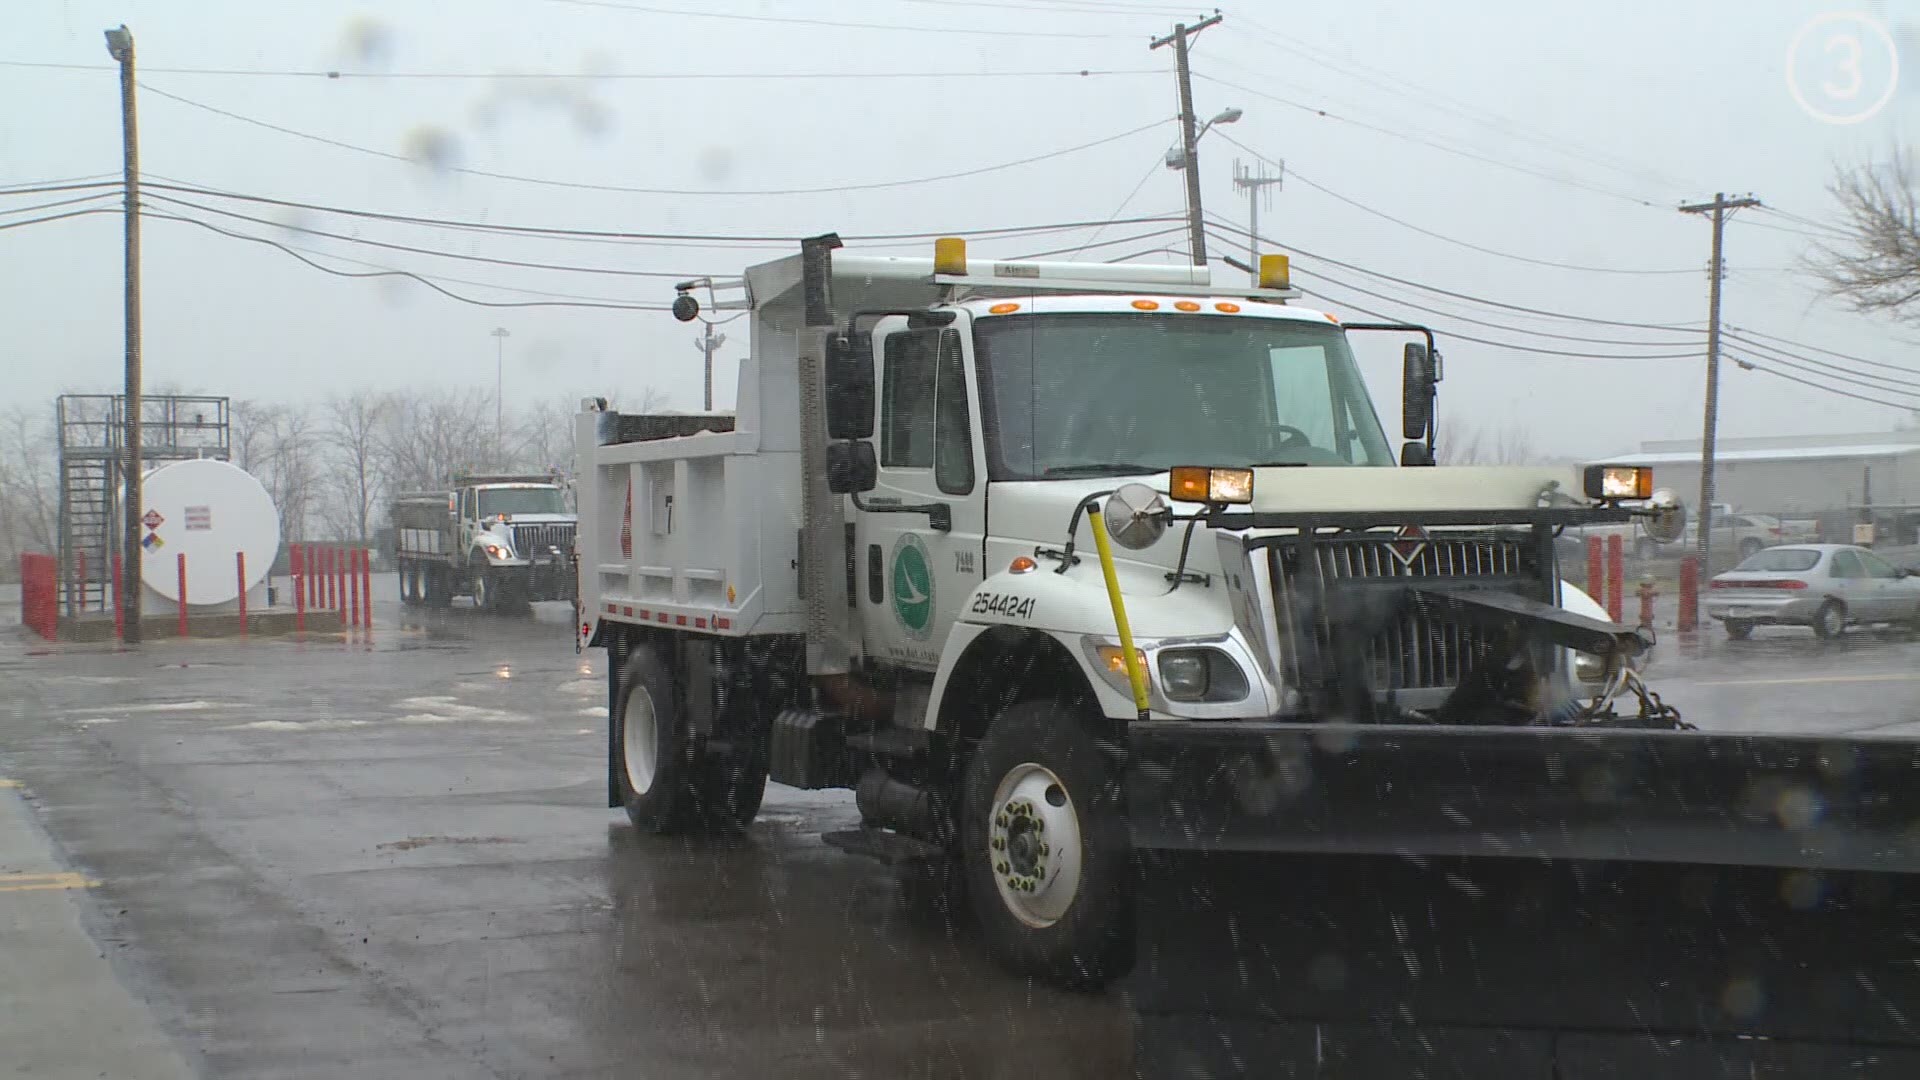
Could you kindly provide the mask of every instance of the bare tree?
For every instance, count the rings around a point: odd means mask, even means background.
[[[1542,464],[1550,459],[1536,448],[1529,433],[1523,429],[1508,427],[1489,429],[1472,424],[1456,423],[1442,430],[1435,444],[1437,461],[1444,465],[1509,465]]]
[[[1920,174],[1916,174],[1911,156],[1904,148],[1895,150],[1887,161],[1842,170],[1828,188],[1840,206],[1842,238],[1816,244],[1808,259],[1824,283],[1827,292],[1861,312],[1882,312],[1911,321],[1920,315]]]
[[[0,413],[0,553],[5,560],[0,572],[11,576],[17,565],[18,555],[24,551],[57,552],[60,489],[55,449],[57,442],[51,418],[44,411],[17,404]]]
[[[381,455],[382,421],[393,405],[388,396],[362,390],[330,399],[325,406],[325,438],[330,450],[329,486],[335,495],[339,513],[338,530],[365,543],[370,536],[370,521],[385,481],[385,463]]]
[[[453,473],[484,464],[492,444],[492,396],[476,389],[402,394],[395,397],[379,423],[378,447],[386,463],[385,479],[389,492],[436,490],[444,486]]]
[[[230,405],[232,463],[254,475],[267,490],[277,509],[283,537],[290,539],[305,536],[316,506],[316,471],[321,465],[320,438],[310,412],[302,406],[273,404],[239,399]]]

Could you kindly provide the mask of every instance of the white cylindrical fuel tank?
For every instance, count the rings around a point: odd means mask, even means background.
[[[171,463],[147,473],[143,482],[143,581],[152,594],[174,606],[180,602],[178,555],[187,556],[187,606],[205,608],[236,604],[242,585],[236,553],[245,553],[245,583],[251,605],[265,599],[263,586],[280,547],[280,531],[276,508],[266,490],[250,473],[227,462],[208,459]]]

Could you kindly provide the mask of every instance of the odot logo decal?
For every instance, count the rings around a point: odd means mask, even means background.
[[[909,533],[901,536],[894,545],[891,556],[891,591],[893,612],[903,628],[915,640],[926,640],[930,635],[934,605],[935,586],[928,551],[919,537]]]

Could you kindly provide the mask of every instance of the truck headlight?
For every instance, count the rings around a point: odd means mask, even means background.
[[[1160,689],[1169,700],[1187,702],[1230,702],[1244,700],[1249,695],[1249,686],[1245,675],[1235,661],[1223,651],[1210,648],[1173,648],[1162,651],[1158,658]]]
[[[491,557],[498,559],[508,558],[508,553],[504,548],[497,544],[489,543],[484,545],[483,550]]]

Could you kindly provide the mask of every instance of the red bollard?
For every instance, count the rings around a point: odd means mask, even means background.
[[[318,588],[319,580],[317,554],[312,544],[303,545],[303,567],[306,578],[306,602],[317,609],[319,605]]]
[[[370,632],[373,625],[373,610],[371,596],[371,552],[363,548],[360,552],[360,561],[361,575],[360,586],[363,603],[363,627]]]
[[[329,546],[322,549],[325,565],[324,606],[328,611],[338,611],[338,599],[337,588],[338,584],[337,551]]]
[[[179,595],[178,606],[178,636],[185,638],[189,635],[188,625],[187,574],[186,556],[183,552],[176,556],[178,590]]]
[[[236,551],[236,567],[238,591],[239,636],[246,637],[248,626],[248,612],[247,583],[244,551]]]
[[[310,587],[306,570],[303,546],[294,544],[289,550],[290,569],[293,581],[292,591],[295,604],[295,632],[304,632],[307,591]]]
[[[124,640],[124,613],[121,603],[122,575],[121,557],[116,553],[112,559],[112,601],[116,640]]]
[[[1604,593],[1605,581],[1603,547],[1601,538],[1590,536],[1586,538],[1587,570],[1587,593],[1597,602],[1604,604]]]
[[[360,553],[358,549],[349,548],[347,552],[347,571],[348,575],[347,588],[349,595],[350,618],[348,624],[356,627],[361,625],[361,596],[359,588],[359,577],[358,566]]]
[[[1610,618],[1616,623],[1622,622],[1624,610],[1624,538],[1617,533],[1607,537],[1607,608]]]
[[[1689,555],[1682,558],[1680,566],[1678,611],[1677,620],[1679,628],[1684,631],[1692,631],[1698,624],[1699,563],[1696,556]]]
[[[1640,614],[1639,625],[1643,627],[1650,627],[1654,625],[1654,599],[1659,595],[1654,586],[1651,578],[1643,578],[1637,590],[1640,603]]]

